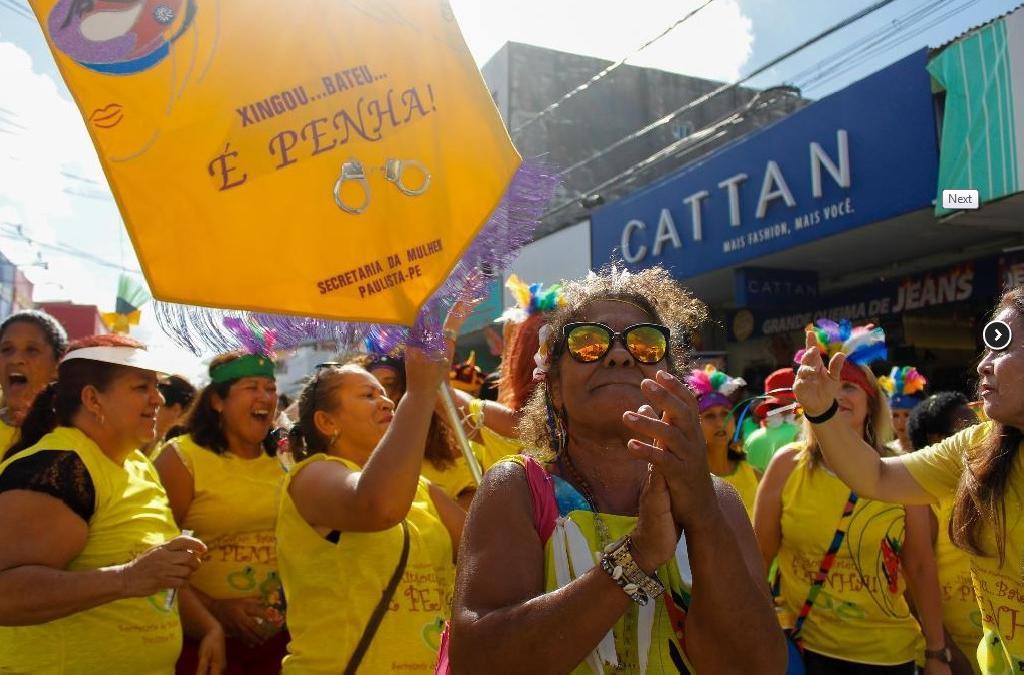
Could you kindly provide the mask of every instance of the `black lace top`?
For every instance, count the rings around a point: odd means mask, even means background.
[[[47,450],[13,461],[0,475],[0,493],[12,490],[27,490],[48,494],[64,502],[71,510],[88,523],[94,513],[96,493],[90,474],[78,454],[71,451]]]

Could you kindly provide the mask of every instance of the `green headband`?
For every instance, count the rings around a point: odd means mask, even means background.
[[[211,384],[220,384],[240,379],[246,377],[264,377],[275,380],[275,363],[269,358],[262,355],[254,355],[250,354],[238,358],[213,368],[210,372]]]

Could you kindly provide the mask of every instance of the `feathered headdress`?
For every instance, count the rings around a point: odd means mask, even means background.
[[[806,331],[816,336],[819,350],[826,361],[839,352],[846,354],[848,362],[862,366],[887,358],[887,349],[885,343],[885,334],[882,328],[870,324],[854,327],[847,319],[838,323],[827,319],[819,319],[812,325],[807,326]],[[806,350],[800,350],[794,359],[799,362]]]
[[[686,382],[697,397],[699,411],[703,412],[711,407],[722,406],[731,409],[733,405],[731,398],[736,392],[747,384],[743,378],[734,378],[719,370],[712,364],[708,364],[703,370],[695,369],[686,377]]]
[[[276,332],[265,327],[256,322],[237,317],[228,317],[223,320],[223,324],[235,337],[247,353],[269,357],[274,357],[274,347],[276,343]]]
[[[507,280],[505,285],[515,300],[517,304],[504,312],[497,322],[510,322],[514,324],[521,323],[534,314],[550,312],[564,304],[561,284],[556,284],[546,287],[539,283],[527,284],[520,279],[513,273]]]
[[[886,359],[888,354],[885,342],[885,334],[882,328],[870,324],[855,327],[847,320],[837,322],[823,318],[806,327],[806,332],[815,335],[818,349],[826,363],[836,354],[843,353],[847,358],[842,370],[842,380],[853,382],[859,386],[872,398],[877,392],[870,384],[862,368],[876,361]],[[796,363],[800,362],[807,350],[802,348],[793,358]]]
[[[927,384],[926,378],[918,372],[914,366],[895,366],[888,376],[879,377],[879,384],[889,397],[891,407],[897,409],[912,409],[921,401],[923,392]]]

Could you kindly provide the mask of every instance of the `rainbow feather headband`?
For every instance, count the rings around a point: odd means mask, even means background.
[[[922,394],[927,384],[927,379],[912,366],[895,366],[888,376],[879,377],[879,384],[889,397],[891,406],[900,409],[910,409],[916,406],[921,400],[920,394]]]
[[[856,384],[862,388],[869,397],[874,397],[877,393],[865,374],[863,368],[876,361],[888,358],[884,329],[870,324],[855,327],[847,320],[837,322],[823,318],[808,326],[805,331],[815,336],[816,346],[826,363],[839,352],[845,354],[847,358],[842,370],[842,379]],[[796,363],[800,363],[807,350],[802,348],[793,358]]]
[[[740,389],[746,385],[746,381],[742,378],[734,378],[723,372],[718,370],[714,365],[708,364],[703,370],[695,369],[686,377],[686,382],[697,398],[699,411],[703,412],[708,409],[719,405],[732,409],[731,397]]]
[[[534,314],[551,312],[564,304],[561,284],[556,284],[546,287],[539,283],[527,284],[513,273],[507,280],[505,285],[514,298],[516,305],[506,310],[496,322],[510,322],[516,324],[521,323]]]
[[[826,319],[819,319],[812,325],[807,326],[806,331],[815,335],[818,348],[826,361],[838,353],[844,353],[850,363],[860,366],[866,366],[876,361],[886,359],[888,355],[885,343],[885,334],[882,328],[870,324],[855,327],[847,320],[836,322]],[[800,350],[794,360],[799,362],[806,350]]]

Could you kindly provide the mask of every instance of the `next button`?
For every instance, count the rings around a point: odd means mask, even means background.
[[[975,189],[967,190],[943,190],[942,197],[942,207],[949,209],[977,209],[980,207],[979,198],[979,191]]]

